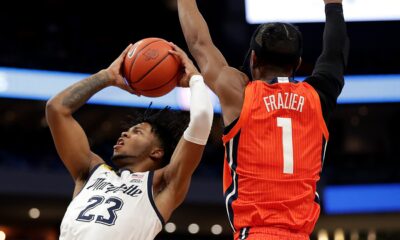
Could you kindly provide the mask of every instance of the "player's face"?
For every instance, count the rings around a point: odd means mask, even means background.
[[[113,159],[122,158],[120,157],[146,158],[150,153],[154,147],[154,143],[156,142],[156,137],[152,130],[152,126],[148,123],[141,123],[132,127],[126,131],[122,132],[121,136],[117,141],[113,148],[114,149]]]

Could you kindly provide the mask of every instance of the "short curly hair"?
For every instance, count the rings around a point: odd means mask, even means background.
[[[172,155],[188,123],[188,118],[180,112],[172,110],[168,106],[161,110],[150,109],[151,103],[148,109],[142,113],[136,111],[133,116],[129,116],[130,122],[125,124],[127,128],[131,127],[144,122],[150,124],[152,128],[151,130],[156,136],[160,142],[161,146],[164,150],[164,154],[162,160],[162,167],[168,165],[170,161]]]

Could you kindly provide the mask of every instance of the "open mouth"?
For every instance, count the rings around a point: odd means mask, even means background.
[[[114,149],[121,147],[124,145],[124,142],[122,138],[119,138],[115,145],[114,144]]]

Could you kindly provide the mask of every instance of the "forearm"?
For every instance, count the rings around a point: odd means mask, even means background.
[[[326,16],[326,21],[323,39],[323,51],[321,55],[318,59],[313,73],[311,77],[306,79],[305,82],[307,82],[317,91],[319,95],[324,116],[324,118],[327,122],[336,105],[336,101],[344,85],[344,72],[347,62],[349,48],[349,44],[346,31],[346,27],[343,15],[342,5],[340,3],[336,3],[332,0],[331,3],[327,4],[325,8]]]
[[[52,106],[67,114],[71,114],[74,112],[87,102],[89,98],[93,96],[93,95],[106,87],[111,86],[112,81],[106,71],[103,70],[93,75],[76,83],[67,88],[52,98],[48,103],[48,107]]]
[[[324,34],[324,45],[323,52],[330,57],[342,60],[344,60],[344,64],[348,63],[347,62],[347,52],[348,50],[346,45],[348,40],[347,37],[347,33],[346,26],[343,14],[343,9],[342,4],[336,3],[332,3],[325,6],[326,18],[326,22]]]
[[[346,26],[343,14],[342,4],[338,3],[330,3],[325,6],[326,17],[326,21],[323,39],[323,49],[322,53],[317,62],[315,71],[330,71],[334,73],[336,77],[342,76],[344,74],[344,70],[347,64],[348,54],[348,42]],[[328,64],[331,69],[326,69]]]
[[[349,44],[347,35],[346,26],[343,15],[342,5],[339,3],[326,4],[325,10],[326,14],[326,21],[323,39],[323,50],[321,55],[318,59],[313,74],[316,78],[322,81],[314,84],[314,85],[318,85],[318,89],[325,93],[329,101],[335,102],[341,91],[344,85],[344,73],[347,63],[349,48]]]
[[[203,44],[211,43],[212,41],[207,24],[200,12],[197,5],[196,0],[178,0],[178,6],[179,18],[183,33],[188,46],[192,54],[195,54],[191,51],[195,51],[197,46],[201,46]]]
[[[191,78],[190,83],[191,94],[190,113],[190,122],[188,127],[184,133],[184,138],[188,141],[201,145],[205,145],[206,143],[211,129],[213,117],[213,108],[208,92],[207,88],[204,83],[203,79],[200,75],[196,75]]]

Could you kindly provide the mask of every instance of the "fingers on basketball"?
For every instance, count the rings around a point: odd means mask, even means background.
[[[168,93],[177,86],[182,73],[182,67],[181,58],[169,52],[174,49],[169,42],[159,38],[146,38],[136,43],[130,47],[128,52],[125,57],[123,67],[123,73],[130,87],[139,94],[150,97],[157,97],[162,96]]]

